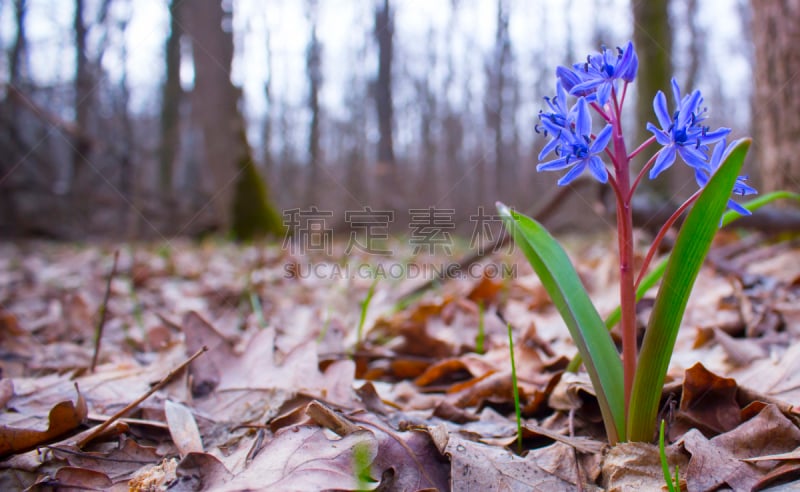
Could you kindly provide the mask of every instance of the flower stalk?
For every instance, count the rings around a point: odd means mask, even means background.
[[[658,91],[653,104],[658,126],[649,122],[646,127],[653,135],[628,153],[622,123],[622,111],[628,86],[635,78],[639,62],[631,42],[625,46],[614,51],[605,48],[571,67],[557,67],[556,97],[545,99],[549,110],[540,112],[536,132],[551,138],[539,154],[538,171],[566,171],[557,183],[564,187],[586,171],[600,183],[609,183],[615,195],[619,262],[620,321],[622,337],[622,355],[616,351],[603,323],[581,286],[567,256],[539,224],[500,205],[499,210],[566,321],[595,387],[610,441],[647,440],[651,437],[664,378],[689,293],[725,209],[730,208],[744,215],[750,212],[729,199],[731,194],[748,195],[757,192],[745,183],[747,176],[737,176],[750,141],[737,141],[728,146],[726,138],[731,129],[723,128],[712,131],[703,124],[707,112],[699,90],[683,96],[676,80],[671,83],[675,110],[670,114],[664,92]],[[657,235],[638,274],[635,270],[632,210],[632,195],[645,175],[655,178],[674,164],[678,158],[694,169],[699,190],[676,210]],[[659,291],[639,357],[636,332],[636,292],[659,244],[668,230],[693,203],[689,216],[683,226],[665,273],[671,281]],[[655,144],[657,148],[633,181],[630,166],[632,159]],[[590,109],[599,115],[603,128],[593,133]],[[568,105],[569,96],[576,98],[575,104]],[[601,156],[606,156],[611,164],[608,168]],[[544,160],[549,154],[556,154],[551,160]],[[709,228],[709,217],[716,222]]]

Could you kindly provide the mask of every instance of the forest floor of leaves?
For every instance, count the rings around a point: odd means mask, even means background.
[[[0,243],[0,398],[3,408],[0,430],[0,490],[404,490],[662,490],[664,481],[655,444],[608,445],[588,377],[563,371],[576,349],[536,276],[518,252],[496,252],[478,266],[409,300],[405,295],[459,255],[414,256],[411,247],[393,243],[394,256],[346,255],[344,241],[334,243],[332,256],[291,254],[278,243],[238,245],[215,239],[154,244],[70,244],[32,241]],[[678,339],[662,399],[670,466],[678,466],[683,490],[799,490],[800,481],[800,240],[722,231],[694,288]],[[602,316],[616,307],[616,259],[611,236],[567,236],[566,247]],[[521,449],[517,441],[507,325],[512,330],[523,427]],[[653,298],[647,297],[637,305],[638,317],[646,320]]]

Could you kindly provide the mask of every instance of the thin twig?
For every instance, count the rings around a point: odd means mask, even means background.
[[[104,298],[100,310],[100,318],[99,318],[95,333],[95,341],[94,352],[90,368],[90,372],[94,372],[98,360],[104,326],[106,318],[108,302],[110,297],[112,281],[116,273],[119,255],[119,250],[117,249],[114,254],[114,258],[112,268],[108,278]]]
[[[90,442],[100,434],[115,421],[121,418],[127,413],[136,407],[149,397],[168,383],[171,379],[185,368],[200,355],[209,349],[205,346],[203,347],[169,373],[144,394],[126,406],[97,427],[76,444],[80,449]]]

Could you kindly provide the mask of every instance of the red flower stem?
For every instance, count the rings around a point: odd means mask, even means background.
[[[697,199],[702,189],[697,191],[680,206],[670,217],[664,224],[659,231],[652,244],[647,254],[635,283],[635,289],[637,289],[643,278],[660,243],[663,239],[670,228],[690,205]]]
[[[655,136],[652,136],[646,140],[641,144],[632,152],[628,155],[628,159],[633,159],[635,157],[655,140]]]
[[[628,157],[621,125],[621,113],[617,98],[616,91],[612,91],[615,112],[612,116],[614,152],[616,156],[615,163],[615,170],[617,186],[617,221],[619,249],[621,325],[624,379],[625,411],[627,416],[636,368],[637,360],[634,273],[633,268],[633,231],[631,202],[630,161]]]
[[[590,105],[606,122],[611,123],[612,119],[605,111],[597,102],[591,102]]]
[[[642,179],[647,173],[650,168],[656,160],[661,150],[660,150],[652,156],[642,168],[638,174],[632,186],[631,185],[630,195],[632,196],[639,184]],[[629,157],[631,160],[636,153],[636,152],[633,152]],[[648,142],[654,140],[654,136],[653,138],[646,141],[644,145]]]

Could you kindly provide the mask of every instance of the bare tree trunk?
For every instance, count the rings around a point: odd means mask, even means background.
[[[237,110],[238,94],[230,79],[230,69],[233,57],[233,37],[231,32],[225,32],[222,27],[225,14],[219,0],[194,0],[191,8],[184,11],[187,15],[187,32],[192,38],[192,51],[195,73],[195,83],[192,95],[192,113],[203,136],[203,149],[206,167],[210,171],[211,183],[209,191],[218,224],[226,231],[232,222],[232,207],[237,176],[236,162],[241,151],[237,137],[244,129]]]
[[[272,50],[270,42],[270,33],[265,31],[266,43],[266,60],[268,76],[264,84],[264,94],[267,110],[262,125],[262,160],[265,172],[265,176],[269,182],[278,176],[275,167],[275,163],[272,154],[273,120],[275,101],[272,92],[273,64],[272,63]]]
[[[162,90],[161,113],[161,139],[159,151],[159,180],[158,187],[165,210],[168,214],[174,209],[173,190],[173,178],[174,166],[180,142],[180,109],[183,93],[180,80],[182,22],[180,8],[181,0],[171,0],[169,7],[170,17],[170,33],[166,42],[165,58],[166,66],[166,77]]]
[[[88,134],[92,103],[92,77],[90,71],[87,50],[87,40],[88,30],[84,18],[84,0],[75,0],[75,6],[73,22],[73,28],[75,44],[75,59],[74,104],[75,124],[84,135]],[[84,214],[88,213],[87,206],[87,197],[89,157],[90,145],[87,139],[79,138],[73,140],[72,164],[73,172],[72,194],[75,210],[81,220],[85,219]]]
[[[800,36],[800,0],[760,0],[756,2],[751,0],[753,20],[752,29],[755,48],[754,91],[752,115],[755,153],[761,169],[764,191],[771,191],[783,189],[794,191],[800,190],[800,131],[800,84],[796,78],[800,70],[800,52],[797,47]]]
[[[120,210],[120,219],[119,223],[120,233],[127,233],[132,238],[135,231],[134,224],[138,223],[138,214],[133,211],[129,205],[133,202],[134,180],[133,167],[135,148],[133,124],[129,108],[130,98],[130,89],[128,79],[128,52],[127,45],[123,44],[121,49],[122,75],[119,85],[119,99],[115,101],[118,105],[117,114],[121,121],[121,137],[115,146],[120,159],[120,168],[118,188],[123,198]],[[127,19],[120,22],[120,29],[123,39],[129,25]]]
[[[320,187],[321,148],[320,137],[320,116],[319,94],[322,84],[321,52],[322,48],[317,36],[315,20],[312,20],[311,34],[307,52],[306,65],[309,88],[308,101],[308,108],[311,114],[308,139],[309,171],[306,195],[306,202],[314,205],[319,198],[318,191]],[[313,17],[316,12],[312,12]]]
[[[485,105],[486,121],[493,138],[494,163],[495,167],[495,200],[505,195],[514,196],[516,184],[512,159],[507,151],[509,147],[513,147],[513,143],[508,141],[511,136],[507,130],[513,128],[514,97],[513,58],[509,27],[509,6],[506,0],[497,0],[497,21],[495,43],[493,53],[486,66],[486,72],[488,83]]]
[[[672,105],[669,85],[672,72],[671,54],[672,34],[669,22],[669,0],[632,1],[634,20],[634,44],[638,55],[639,63],[636,85],[637,90],[636,113],[636,139],[633,148],[653,135],[646,130],[646,122],[656,122],[653,107],[653,100],[659,89],[666,93]],[[652,183],[661,183],[661,187],[671,188],[670,184],[675,182],[674,175],[677,171],[673,168],[666,179],[657,181]],[[639,158],[638,166],[642,166],[649,155]],[[662,188],[662,193],[666,194],[667,190]]]
[[[379,137],[377,153],[378,187],[384,198],[384,205],[391,207],[396,196],[402,196],[403,190],[398,188],[400,183],[396,178],[397,174],[395,158],[393,136],[394,114],[392,86],[393,39],[394,33],[394,14],[390,6],[389,0],[379,0],[375,13],[374,35],[378,45],[378,55],[379,61],[377,79],[373,87],[378,121]]]
[[[686,23],[688,27],[690,36],[689,51],[690,58],[689,65],[683,87],[685,87],[687,91],[692,89],[696,84],[700,67],[706,54],[705,48],[707,44],[706,39],[706,33],[699,21],[701,17],[698,14],[699,4],[699,0],[687,0],[686,5]]]
[[[28,9],[27,6],[27,0],[14,0],[14,8],[16,27],[16,34],[12,45],[9,63],[9,82],[15,86],[19,86],[21,79],[21,65],[25,58],[23,57],[27,50],[27,44],[26,27],[25,23]]]
[[[9,82],[14,90],[21,90],[23,82],[22,77],[22,64],[26,61],[27,53],[26,18],[28,10],[27,5],[27,0],[15,0],[13,5],[16,28],[16,32],[9,56]],[[2,197],[0,215],[0,231],[6,228],[15,228],[17,223],[17,210],[16,201],[12,190],[10,173],[15,165],[16,152],[9,152],[10,149],[5,149],[0,155],[0,196]],[[5,99],[2,104],[2,115],[9,147],[22,140],[19,130],[18,105],[14,97],[7,91]]]
[[[426,74],[420,77],[414,84],[418,102],[417,106],[420,114],[420,154],[419,163],[421,167],[419,174],[419,184],[417,188],[424,196],[429,197],[426,204],[433,205],[437,204],[438,199],[437,160],[437,140],[435,136],[434,123],[437,118],[437,99],[435,91],[429,78],[437,65],[437,59],[435,38],[433,30],[429,30],[427,48],[428,46]]]
[[[203,135],[205,160],[212,180],[210,194],[218,225],[224,230],[230,230],[239,238],[245,239],[266,233],[281,233],[282,229],[280,218],[269,202],[265,185],[254,164],[247,139],[244,119],[237,108],[240,92],[231,82],[230,71],[233,55],[233,33],[222,26],[232,24],[225,21],[225,13],[220,0],[193,0],[191,9],[187,9],[187,32],[192,38],[195,79],[192,106],[195,118]]]

